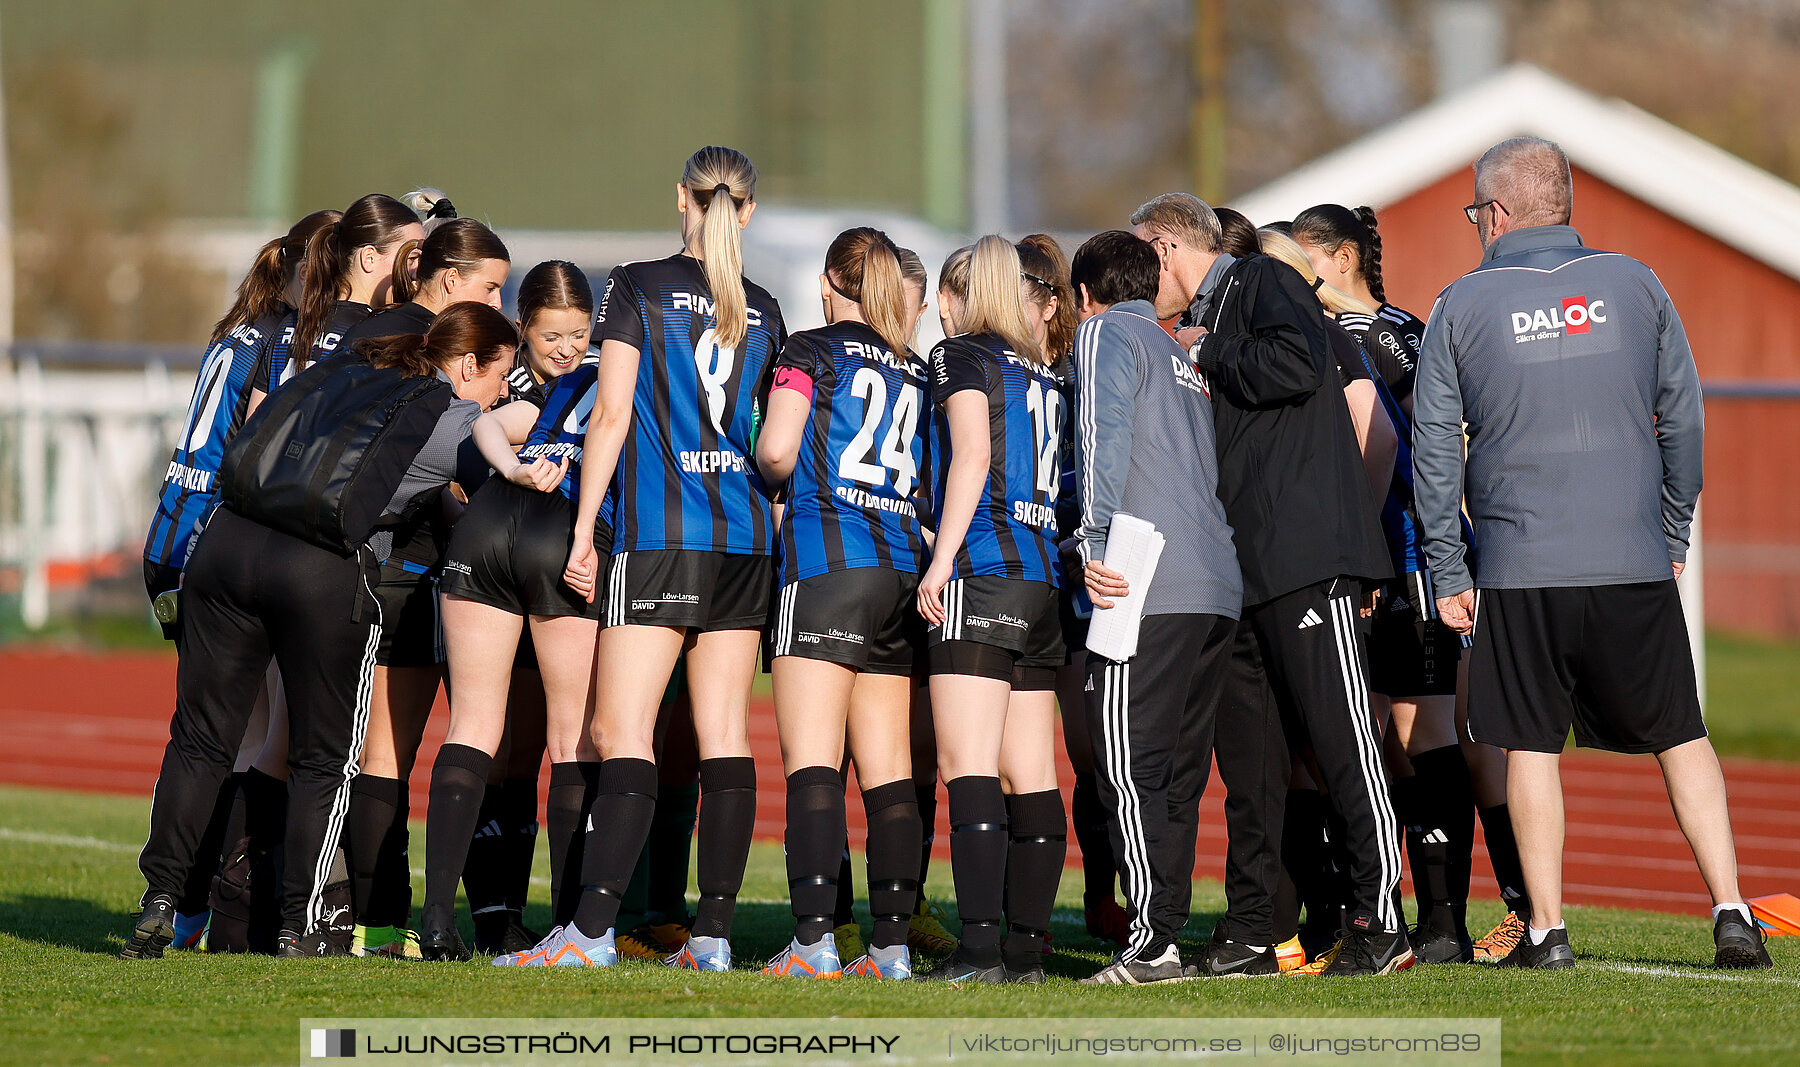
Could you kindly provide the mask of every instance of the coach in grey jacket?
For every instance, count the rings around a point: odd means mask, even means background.
[[[1558,760],[1570,727],[1582,746],[1658,755],[1676,814],[1714,899],[1716,965],[1767,968],[1770,959],[1740,895],[1722,775],[1701,719],[1687,632],[1674,580],[1685,560],[1690,523],[1701,484],[1703,413],[1696,368],[1678,314],[1651,269],[1625,255],[1586,248],[1572,227],[1572,179],[1563,151],[1548,141],[1521,137],[1490,148],[1476,166],[1475,203],[1465,209],[1485,249],[1482,264],[1441,293],[1427,327],[1415,393],[1414,488],[1440,615],[1453,628],[1474,634],[1468,699],[1470,736],[1509,751],[1508,800],[1531,905],[1530,930],[1506,963],[1548,969],[1575,965],[1560,909],[1563,812]],[[1459,533],[1458,506],[1465,497],[1474,532],[1474,574]]]
[[[1068,547],[1081,558],[1096,607],[1106,608],[1115,597],[1142,596],[1144,616],[1137,654],[1126,663],[1087,656],[1087,709],[1102,802],[1109,811],[1109,831],[1131,915],[1129,940],[1113,963],[1087,981],[1102,984],[1141,984],[1184,977],[1174,938],[1188,920],[1200,798],[1211,762],[1213,719],[1244,589],[1233,540],[1218,493],[1211,401],[1184,350],[1154,319],[1160,263],[1153,247],[1128,232],[1110,230],[1087,241],[1074,256],[1071,274],[1083,320],[1075,341],[1075,432],[1081,524]],[[1121,512],[1151,522],[1166,540],[1154,581],[1135,591],[1101,563],[1111,520]]]

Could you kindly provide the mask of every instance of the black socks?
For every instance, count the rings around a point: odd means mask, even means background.
[[[582,822],[593,799],[588,789],[590,780],[597,781],[599,764],[595,762],[571,762],[552,763],[545,817],[551,871],[552,925],[565,925],[570,921],[575,903],[580,894]]]
[[[917,868],[917,884],[919,888],[919,903],[923,904],[924,896],[923,888],[926,884],[935,837],[937,810],[937,779],[935,775],[922,780],[915,778],[913,784],[922,830],[922,835]]]
[[[692,931],[696,936],[729,937],[736,898],[741,887],[755,823],[756,779],[754,758],[744,756],[700,760],[699,769],[702,799],[697,828],[698,846],[697,880],[700,895]],[[833,854],[841,834],[830,838]],[[840,786],[838,804],[841,813],[842,791]],[[824,914],[829,915],[830,898]]]
[[[534,860],[539,829],[537,779],[534,775],[528,778],[508,778],[500,788],[499,819],[507,845],[503,865],[504,875],[501,886],[503,903],[510,911],[522,915],[528,900],[530,875]]]
[[[919,894],[919,884],[913,877],[923,831],[912,781],[903,779],[861,791],[868,831],[866,845],[869,903],[874,923],[869,945],[888,949],[905,943],[910,927],[910,917]]]
[[[1100,799],[1094,772],[1076,772],[1070,816],[1081,854],[1084,871],[1084,906],[1093,908],[1113,900],[1117,870],[1107,827],[1107,812]]]
[[[838,890],[836,873],[842,864],[846,820],[843,777],[835,767],[815,766],[796,770],[786,778],[786,866],[797,942],[812,945],[833,929]]]
[[[462,874],[483,802],[493,757],[474,748],[458,744],[446,744],[440,749],[432,770],[427,828],[425,923],[447,923],[454,908],[456,886]]]
[[[1009,846],[1005,799],[999,777],[969,775],[947,782],[951,829],[951,856],[958,909],[962,919],[961,952],[963,961],[989,968],[1002,962],[999,948],[1006,860]]]
[[[406,784],[396,779],[360,773],[352,784],[346,839],[351,877],[352,909],[357,923],[369,926],[395,925],[377,901],[383,854],[392,847],[389,842],[405,790]]]
[[[1474,798],[1467,764],[1459,746],[1452,744],[1409,757],[1414,771],[1407,790],[1396,789],[1396,801],[1406,828],[1409,857],[1414,863],[1414,886],[1421,924],[1431,919],[1435,928],[1454,935],[1461,929],[1467,901],[1474,826]],[[1449,916],[1433,915],[1440,908],[1448,908]]]
[[[1481,810],[1479,814],[1484,833],[1489,859],[1499,885],[1502,898],[1510,910],[1526,916],[1531,913],[1516,842],[1511,824],[1508,805],[1501,804]]]
[[[644,858],[645,872],[645,908],[672,921],[686,917],[686,896],[701,787],[697,780],[690,779],[680,784],[660,784],[657,791],[658,801]]]
[[[579,932],[590,939],[601,936],[616,923],[621,900],[648,835],[656,807],[657,769],[652,761],[620,757],[600,763],[597,790],[586,821],[587,830],[604,830],[587,834],[580,865],[583,889],[571,920]]]
[[[1308,926],[1333,932],[1339,927],[1342,914],[1342,901],[1337,894],[1329,851],[1327,804],[1320,791],[1307,789],[1290,789],[1286,796],[1281,843],[1282,862],[1294,885],[1299,904],[1305,907]]]
[[[501,813],[503,785],[496,783],[486,786],[477,812],[473,834],[468,844],[462,871],[462,880],[472,916],[476,918],[478,935],[496,924],[504,930],[505,888],[510,876],[508,861],[511,850]]]
[[[1042,953],[1066,854],[1067,821],[1060,791],[1055,789],[1005,797],[1010,833],[1006,864],[1005,908],[1009,927],[1002,955],[1009,971],[1029,971],[1041,967]]]

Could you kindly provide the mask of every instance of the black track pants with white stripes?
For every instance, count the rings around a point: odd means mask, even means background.
[[[178,894],[193,863],[215,861],[195,854],[221,780],[230,773],[260,684],[272,656],[280,669],[289,707],[289,798],[281,924],[302,934],[324,918],[323,890],[348,808],[351,786],[366,731],[379,626],[353,621],[359,588],[366,579],[361,565],[219,509],[190,558],[182,593],[176,709],[153,799],[150,834],[139,862],[150,892]]]
[[[1136,656],[1124,664],[1088,655],[1086,705],[1097,770],[1096,779],[1102,805],[1107,809],[1109,835],[1131,915],[1130,933],[1123,958],[1156,958],[1188,921],[1198,822],[1198,805],[1209,774],[1215,714],[1236,622],[1221,616],[1191,613],[1145,616]]]
[[[1279,875],[1281,831],[1290,772],[1289,752],[1310,744],[1330,802],[1347,825],[1354,907],[1371,911],[1388,931],[1403,927],[1399,909],[1400,839],[1383,764],[1381,740],[1371,719],[1368,699],[1366,643],[1359,624],[1360,583],[1342,578],[1312,585],[1244,610],[1216,726],[1215,754],[1227,793],[1227,936],[1243,943],[1267,945],[1272,941],[1272,903]]]

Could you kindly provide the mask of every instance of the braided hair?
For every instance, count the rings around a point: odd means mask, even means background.
[[[1333,255],[1346,243],[1353,243],[1357,252],[1358,272],[1377,303],[1386,303],[1382,266],[1382,248],[1375,211],[1370,207],[1362,206],[1353,210],[1337,204],[1322,204],[1307,209],[1295,217],[1292,226],[1294,240],[1320,248]]]

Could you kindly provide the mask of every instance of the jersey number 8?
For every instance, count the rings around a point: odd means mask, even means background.
[[[719,344],[714,330],[709,328],[702,332],[695,345],[694,355],[699,382],[715,429],[721,438],[725,436],[725,426],[729,418],[729,405],[725,387],[732,377],[735,369],[735,351],[733,347]]]
[[[905,384],[899,388],[891,414],[888,431],[881,445],[878,463],[869,462],[882,416],[888,412],[886,378],[870,366],[858,369],[851,383],[852,393],[864,401],[863,422],[847,449],[841,454],[838,469],[839,478],[872,486],[886,485],[891,474],[896,493],[901,499],[910,496],[917,478],[917,462],[912,454],[921,404],[921,389]]]

